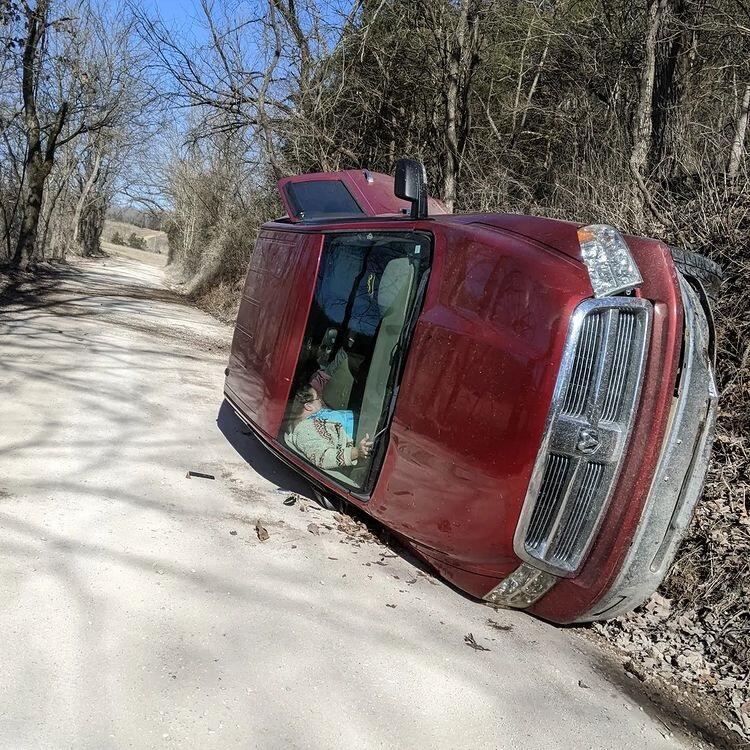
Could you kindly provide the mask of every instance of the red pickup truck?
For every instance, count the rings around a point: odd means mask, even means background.
[[[709,300],[716,291],[720,269],[701,256],[675,250],[656,240],[622,235],[612,227],[506,214],[447,214],[441,204],[427,197],[424,170],[418,162],[400,160],[394,178],[364,170],[302,175],[281,180],[278,187],[288,216],[264,224],[253,253],[241,301],[225,383],[226,400],[269,449],[310,480],[322,496],[346,499],[388,527],[417,555],[462,590],[494,605],[521,608],[559,624],[610,618],[637,606],[657,588],[673,559],[702,488],[711,448],[717,396],[713,372],[714,337]]]

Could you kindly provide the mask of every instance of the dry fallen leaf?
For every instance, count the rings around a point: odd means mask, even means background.
[[[310,523],[307,528],[307,529],[311,534],[318,535],[320,533],[318,525],[314,523]]]
[[[269,537],[269,533],[263,525],[260,519],[255,523],[255,528],[258,538],[261,542],[266,541]]]
[[[490,649],[482,645],[477,643],[472,633],[470,633],[464,636],[464,641],[466,645],[478,651],[490,651]]]
[[[500,631],[510,631],[514,628],[512,624],[505,624],[499,623],[490,618],[487,618],[487,624],[494,629]]]

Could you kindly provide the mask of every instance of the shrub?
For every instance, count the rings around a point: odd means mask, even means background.
[[[147,244],[145,238],[138,236],[132,231],[128,238],[127,244],[131,247],[136,249],[143,250],[147,249]]]
[[[121,234],[116,230],[111,237],[111,243],[118,245],[125,245],[125,242]]]

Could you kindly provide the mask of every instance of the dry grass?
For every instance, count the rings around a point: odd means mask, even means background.
[[[236,320],[244,279],[238,279],[237,281],[231,282],[224,280],[206,288],[202,293],[195,298],[196,304],[225,323],[233,324]]]
[[[166,233],[162,231],[144,228],[131,224],[106,220],[102,234],[102,240],[106,242],[111,242],[113,236],[117,232],[126,242],[131,233],[141,238],[145,241],[147,250],[155,253],[166,254],[168,251],[168,242]]]

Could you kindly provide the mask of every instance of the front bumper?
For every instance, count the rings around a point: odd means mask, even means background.
[[[616,578],[609,588],[590,609],[578,618],[578,622],[609,619],[631,610],[640,604],[657,589],[668,571],[691,519],[694,508],[702,492],[712,445],[718,397],[713,371],[710,324],[698,295],[680,274],[680,282],[684,311],[684,336],[682,365],[669,425],[653,481],[631,546]]]

